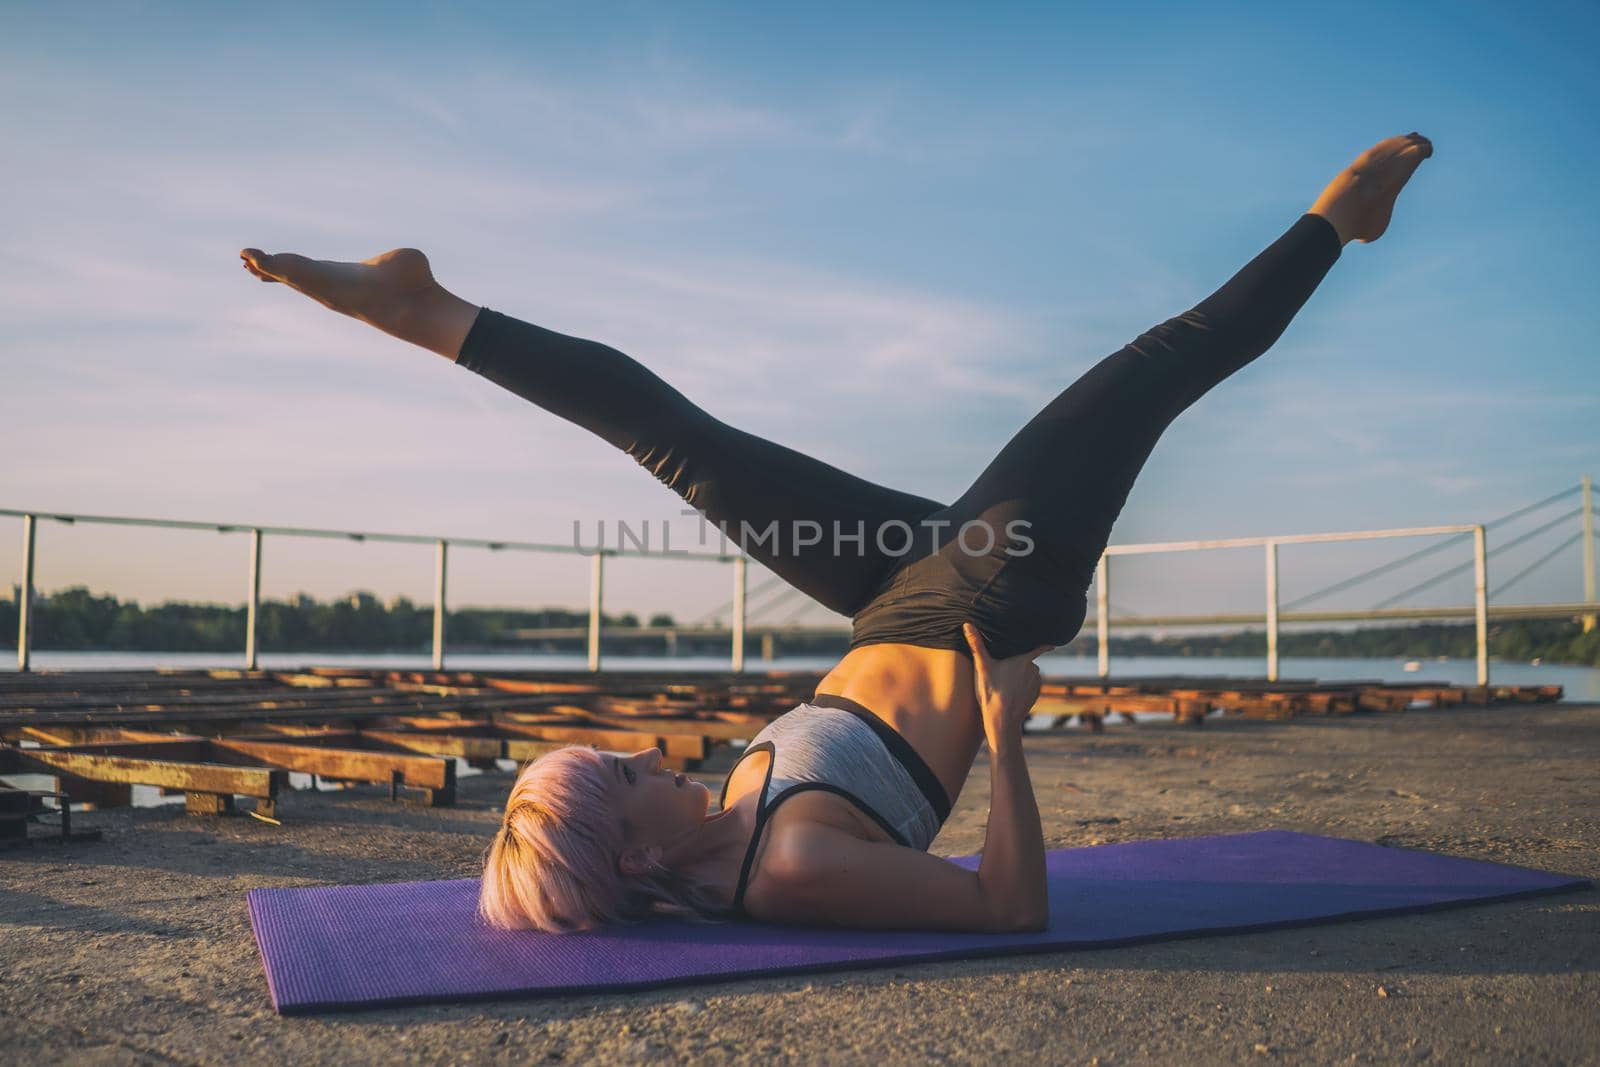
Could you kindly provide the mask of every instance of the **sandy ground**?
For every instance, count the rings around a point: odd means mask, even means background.
[[[1600,1063],[1600,890],[1342,924],[1103,950],[724,983],[651,993],[411,1008],[285,1019],[274,1016],[246,915],[244,891],[261,887],[472,876],[510,779],[502,774],[466,778],[456,809],[397,807],[372,789],[288,796],[279,828],[248,818],[189,817],[179,809],[130,809],[84,814],[81,824],[104,828],[104,843],[0,853],[0,1061],[10,1063],[140,1064],[598,1062],[926,1063]],[[1600,704],[1432,711],[1272,723],[1212,717],[1202,729],[1143,723],[1029,738],[1028,749],[1049,845],[1056,847],[1282,827],[1600,877]],[[981,763],[933,852],[956,855],[980,849],[988,773]]]

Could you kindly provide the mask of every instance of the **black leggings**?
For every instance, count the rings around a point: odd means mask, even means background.
[[[482,307],[463,344],[458,363],[624,450],[723,531],[751,557],[831,610],[853,617],[851,647],[888,642],[967,651],[960,624],[973,621],[998,657],[1069,642],[1081,628],[1094,568],[1140,469],[1166,426],[1204,393],[1269,348],[1341,254],[1337,233],[1325,219],[1308,213],[1211,296],[1099,362],[1054,399],[1016,434],[959,499],[949,505],[878,485],[717,420],[629,356],[600,343],[566,336]]]

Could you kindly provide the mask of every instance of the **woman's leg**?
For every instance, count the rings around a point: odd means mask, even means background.
[[[1313,208],[1213,294],[1185,313],[1158,325],[1095,366],[1054,399],[1015,436],[948,512],[957,517],[1026,518],[1030,523],[1029,535],[1057,553],[1076,581],[1093,570],[1136,477],[1166,426],[1210,389],[1262,354],[1275,342],[1351,240],[1372,241],[1383,233],[1399,190],[1432,149],[1426,138],[1416,134],[1380,141],[1330,184]]]
[[[925,528],[941,524],[941,542],[919,551],[894,571],[892,582],[856,617],[852,645],[902,640],[966,652],[961,622],[977,624],[992,654],[1001,658],[1073,639],[1085,618],[1084,593],[1136,477],[1165,428],[1204,393],[1264,352],[1279,336],[1351,240],[1372,241],[1382,234],[1399,190],[1432,148],[1424,137],[1389,138],[1366,153],[1334,180],[1306,215],[1212,295],[1189,311],[1158,326],[1090,369],[1021,429],[955,504],[923,518]]]
[[[565,335],[483,308],[461,347],[459,364],[595,434],[624,451],[780,577],[830,609],[848,615],[864,604],[893,560],[879,546],[878,529],[893,521],[913,524],[942,504],[874,484],[799,452],[728,425],[708,414],[635,360],[604,344]]]
[[[921,547],[895,571],[894,580],[854,620],[851,646],[892,641],[940,647],[967,654],[960,624],[973,621],[994,657],[1006,658],[1043,645],[1065,645],[1081,628],[1086,612],[1084,595],[1111,529],[1138,472],[1165,427],[1203,392],[1267,349],[1340,254],[1339,237],[1325,219],[1307,214],[1221,289],[1192,310],[1152,329],[1087,372],[1020,429],[958,501],[926,518],[924,525],[942,523],[936,544]]]
[[[728,538],[783,579],[831,609],[847,615],[864,605],[894,560],[879,547],[878,530],[887,523],[913,524],[942,504],[871,483],[801,453],[737,429],[715,419],[632,358],[604,344],[564,335],[461,300],[437,285],[421,252],[402,248],[359,264],[321,262],[290,254],[270,256],[249,248],[241,253],[247,268],[265,281],[282,281],[334,309],[445,356],[537,405],[592,432],[627,453],[727,534]]]
[[[1215,293],[1186,313],[1156,326],[1119,351],[1099,362],[1049,404],[1015,435],[950,510],[981,517],[997,506],[1008,505],[1007,516],[1029,521],[1028,536],[1076,556],[1082,572],[1093,568],[1140,469],[1166,427],[1205,392],[1263,353],[1275,341],[1341,253],[1336,231],[1325,219],[1308,213]]]

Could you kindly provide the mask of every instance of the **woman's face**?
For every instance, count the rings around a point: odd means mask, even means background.
[[[657,748],[650,748],[629,755],[608,752],[602,754],[612,778],[612,789],[630,844],[638,846],[665,845],[698,827],[704,821],[710,802],[709,788],[683,774],[664,769],[662,752]]]

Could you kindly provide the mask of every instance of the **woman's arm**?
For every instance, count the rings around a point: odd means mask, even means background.
[[[1043,929],[1048,923],[1048,903],[1044,848],[1041,824],[1019,734],[989,750],[991,797],[986,836],[978,876],[986,895],[1012,924],[1007,928],[1032,930]]]
[[[758,872],[748,887],[743,903],[750,916],[768,922],[837,927],[995,932],[1036,931],[1045,927],[1045,914],[1019,911],[1015,901],[984,884],[980,873],[920,850],[893,843],[868,841],[835,827],[814,823],[798,823],[781,829],[774,827]]]
[[[974,683],[983,719],[990,766],[991,796],[985,843],[978,875],[986,896],[1008,910],[1020,929],[1042,929],[1048,922],[1048,899],[1042,826],[1022,746],[1022,726],[1040,695],[1041,677],[1034,659],[1052,646],[1043,646],[1025,654],[998,661],[990,656],[977,629],[970,622],[962,628],[974,657]]]
[[[807,822],[774,829],[758,874],[748,888],[744,904],[752,916],[768,921],[872,928],[939,929],[989,932],[1042,930],[1048,925],[1048,898],[1041,824],[1022,749],[1021,726],[1039,695],[1039,671],[1031,660],[1051,646],[1002,661],[990,658],[977,632],[969,628],[968,640],[974,651],[975,687],[984,717],[991,767],[991,801],[984,849],[977,872],[921,851],[896,844],[869,842],[833,827]]]

